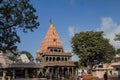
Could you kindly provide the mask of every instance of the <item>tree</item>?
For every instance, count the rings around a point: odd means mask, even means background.
[[[107,63],[111,62],[111,61],[115,55],[116,54],[115,51],[114,47],[110,44],[109,45],[109,40],[103,37],[103,32],[101,31],[88,31],[86,32],[82,32],[75,34],[72,38],[71,45],[72,43],[72,49],[74,53],[78,55],[79,59],[80,65],[85,66],[85,67],[90,66],[91,69],[95,64],[105,63]]]
[[[116,53],[119,54],[120,54],[120,48],[118,49],[117,49]]]
[[[15,61],[16,61],[17,57],[18,56],[16,56],[10,52],[8,51],[5,53],[3,54],[8,57],[10,60]]]
[[[37,22],[38,15],[37,17],[35,14],[36,10],[33,7],[29,2],[29,0],[0,0],[0,50],[4,52],[9,51],[10,51],[15,54],[15,52],[17,49],[16,43],[20,43],[20,38],[17,32],[19,31],[17,30],[21,30],[25,33],[29,32],[27,31],[32,31],[39,26],[39,22]]]
[[[120,33],[118,34],[116,34],[115,41],[120,41]],[[118,49],[117,49],[116,53],[119,54],[120,54],[120,48]]]
[[[34,59],[30,52],[26,51],[21,51],[20,54],[26,54],[26,55],[30,61],[33,61]]]
[[[34,59],[30,52],[26,51],[20,51],[18,55],[17,56],[13,54],[10,53],[12,52],[6,52],[5,54],[9,59],[13,61],[17,61],[17,58],[18,60],[21,54],[26,54],[26,55],[30,61],[33,61]]]
[[[116,34],[115,40],[120,41],[120,33],[118,34]]]

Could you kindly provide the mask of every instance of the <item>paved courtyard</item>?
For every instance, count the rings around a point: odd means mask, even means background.
[[[120,78],[116,77],[109,77],[108,80],[120,80]],[[103,79],[93,78],[92,80],[105,80]]]

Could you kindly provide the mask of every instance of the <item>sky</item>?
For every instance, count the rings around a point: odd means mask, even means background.
[[[30,2],[36,10],[36,13],[35,13],[38,17],[38,21],[40,22],[40,26],[32,32],[28,32],[27,34],[21,33],[23,32],[19,33],[19,34],[21,38],[21,43],[17,44],[18,46],[18,50],[21,51],[25,50],[29,52],[33,55],[34,59],[36,56],[36,51],[40,49],[40,45],[47,32],[50,25],[50,24],[49,20],[52,19],[54,25],[57,31],[64,48],[65,52],[72,52],[71,43],[71,39],[74,35],[76,33],[83,31],[92,31],[90,30],[97,31],[104,31],[104,37],[109,39],[111,44],[117,49],[120,48],[120,42],[116,41],[114,41],[115,35],[115,34],[120,33],[120,0],[30,0]],[[77,56],[73,54],[72,60],[74,61],[78,60]]]

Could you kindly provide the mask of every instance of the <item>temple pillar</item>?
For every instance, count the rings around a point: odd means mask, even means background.
[[[2,80],[7,80],[5,79],[6,75],[6,71],[4,70],[3,70],[3,75]]]
[[[74,77],[76,75],[75,72],[76,72],[76,68],[72,68],[75,70],[73,71]]]
[[[68,59],[67,57],[68,61],[70,61],[68,56]]]
[[[62,72],[62,78],[64,74],[64,67],[60,68],[62,69],[61,74]]]
[[[50,71],[51,69],[51,73],[50,73],[52,77],[54,71],[52,70],[54,70],[51,66]]]
[[[69,66],[67,69],[68,72],[67,77],[69,77]]]
[[[60,78],[59,66],[57,69],[57,77]]]
[[[25,78],[28,78],[28,71],[29,70],[25,69]]]
[[[71,77],[72,76],[71,73],[72,71],[70,67],[69,70],[69,76]]]
[[[49,67],[46,68],[46,73],[50,72],[49,71]]]
[[[72,78],[74,75],[74,68],[72,66]]]
[[[61,78],[61,66],[59,69],[59,74]]]
[[[63,61],[65,61],[65,57],[63,57]]]
[[[57,57],[55,57],[55,61],[57,61]]]
[[[49,72],[49,66],[46,70],[46,74],[50,73]]]
[[[60,61],[62,61],[62,57],[60,57]]]
[[[62,74],[61,78],[64,79],[64,67],[62,67]]]
[[[65,68],[65,77],[67,77],[68,73],[67,68]]]
[[[75,76],[78,75],[78,68],[75,67]]]
[[[13,72],[12,75],[13,73],[12,79],[15,79],[15,70],[13,68]]]
[[[46,59],[46,55],[44,58],[45,63],[47,60]]]

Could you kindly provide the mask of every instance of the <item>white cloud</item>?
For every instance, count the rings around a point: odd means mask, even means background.
[[[71,39],[74,35],[74,34],[78,32],[78,28],[73,26],[69,26],[68,29],[69,35]],[[72,59],[71,57],[72,61],[78,61],[79,59],[77,55],[73,54]],[[71,47],[69,43],[66,49],[68,52],[73,52],[71,51],[72,49]],[[70,47],[68,47],[69,45]],[[67,39],[67,41],[68,41],[68,40]]]
[[[77,29],[75,27],[69,26],[71,27],[68,27],[69,34],[72,38],[76,32],[77,34]]]
[[[102,21],[101,26],[102,27],[98,30],[100,30],[104,31],[105,37],[109,39],[111,44],[116,48],[120,48],[120,42],[114,40],[115,36],[115,34],[116,34],[120,33],[120,24],[117,24],[117,23],[113,21],[111,17],[104,17],[100,20]]]
[[[67,52],[71,52],[72,48],[71,50],[71,42],[70,44],[71,38],[75,35],[73,34],[77,33],[77,28],[73,27],[74,26],[70,26],[69,25],[68,30],[69,37],[63,36],[62,35],[62,40],[61,40],[64,46],[65,51]]]
[[[79,57],[75,54],[73,54],[72,59],[71,57],[72,61],[78,61],[79,59]]]

